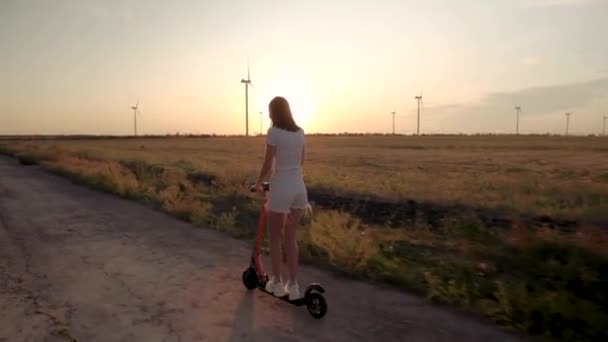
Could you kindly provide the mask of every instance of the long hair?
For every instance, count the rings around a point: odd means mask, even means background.
[[[272,126],[292,132],[297,132],[300,128],[295,122],[293,118],[289,103],[285,98],[278,96],[269,102],[269,110],[270,118],[272,122]]]

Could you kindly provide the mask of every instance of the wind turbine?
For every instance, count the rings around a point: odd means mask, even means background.
[[[137,136],[137,120],[138,108],[138,104],[139,100],[138,99],[135,106],[131,106],[132,111],[133,109],[134,121],[134,136]]]
[[[603,135],[606,136],[606,121],[608,118],[608,116],[604,116],[603,119]]]
[[[565,114],[566,116],[566,134],[564,135],[568,136],[569,130],[569,125],[570,117],[572,113],[570,112],[569,112]]]
[[[515,110],[517,111],[516,130],[516,134],[519,135],[519,115],[521,110],[521,106],[517,106],[516,108],[515,106]]]
[[[391,112],[392,116],[392,135],[395,135],[395,121],[396,111],[393,111]]]
[[[242,79],[241,82],[245,84],[245,104],[246,124],[246,136],[248,136],[248,109],[248,87],[251,86],[250,72],[249,67],[249,61],[247,64],[247,79]]]
[[[420,111],[421,103],[424,108],[423,100],[422,102],[423,95],[422,97],[422,90],[419,96],[415,96],[415,98],[417,101],[417,135],[421,134],[420,133]]]

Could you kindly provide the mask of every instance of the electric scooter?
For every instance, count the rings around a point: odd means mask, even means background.
[[[264,201],[260,213],[253,251],[250,262],[250,266],[244,271],[242,277],[243,283],[248,290],[253,290],[256,288],[264,292],[274,296],[274,295],[264,289],[269,278],[264,269],[260,256],[260,248],[266,226],[266,218],[267,214],[266,207],[268,198],[264,195]],[[328,307],[324,296],[322,295],[325,291],[323,287],[317,283],[313,283],[308,286],[304,292],[304,296],[296,300],[289,300],[288,295],[279,298],[293,305],[300,306],[305,305],[312,317],[319,319],[323,317],[327,312]],[[270,184],[266,181],[263,185],[263,191],[266,193],[270,190]],[[255,186],[251,186],[249,191],[256,192]]]

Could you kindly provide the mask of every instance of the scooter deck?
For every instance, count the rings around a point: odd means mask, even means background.
[[[300,306],[304,305],[306,302],[304,297],[298,299],[293,301],[289,299],[288,295],[286,294],[285,296],[281,297],[277,297],[273,294],[267,291],[266,290],[262,285],[258,285],[257,288],[263,292],[269,295],[282,300],[293,305]]]

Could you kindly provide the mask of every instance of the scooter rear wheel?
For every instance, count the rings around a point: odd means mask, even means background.
[[[242,277],[244,286],[249,290],[253,290],[257,287],[258,283],[257,276],[255,269],[251,267],[248,267],[243,273]]]

